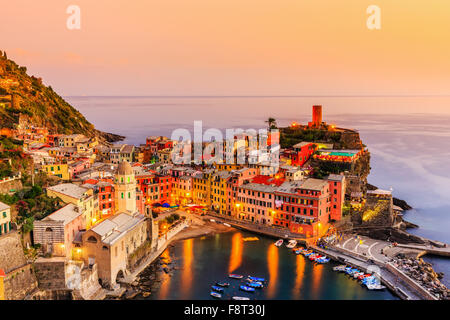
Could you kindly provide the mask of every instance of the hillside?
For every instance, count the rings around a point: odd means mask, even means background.
[[[123,137],[98,131],[94,127],[83,115],[69,104],[52,89],[52,87],[44,85],[42,79],[27,75],[27,68],[22,66],[17,65],[14,61],[8,59],[6,53],[0,52],[0,127],[14,128],[19,122],[19,116],[35,126],[44,126],[48,128],[50,132],[66,134],[79,133],[92,137],[97,136],[102,139],[111,142],[123,139]]]

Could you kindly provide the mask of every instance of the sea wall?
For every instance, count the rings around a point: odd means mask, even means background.
[[[65,260],[65,258],[59,257],[53,258],[39,258],[35,263],[36,275],[38,279],[40,289],[49,292],[54,291],[56,295],[58,291],[71,290],[82,299],[90,299],[92,296],[97,294],[101,289],[98,279],[98,269],[96,264],[89,268],[84,266],[84,263],[80,261]]]
[[[386,263],[385,267],[392,273],[404,281],[410,286],[415,289],[418,294],[420,294],[421,297],[426,300],[437,300],[437,298],[435,297],[419,284],[412,279],[400,270],[398,269],[390,263]]]
[[[24,255],[20,236],[17,232],[11,232],[0,237],[0,269],[3,269],[6,274],[4,281],[5,299],[10,300],[21,300],[23,299],[37,289],[37,282],[32,265],[27,260]]]

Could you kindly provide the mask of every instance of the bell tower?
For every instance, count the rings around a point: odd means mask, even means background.
[[[137,211],[136,204],[136,183],[135,176],[133,170],[131,166],[128,162],[124,161],[119,164],[117,172],[115,179],[116,205],[117,213],[124,212],[133,215]]]

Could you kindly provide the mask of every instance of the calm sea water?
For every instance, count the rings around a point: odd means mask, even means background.
[[[289,249],[283,246],[278,248],[273,244],[275,240],[260,236],[258,241],[243,241],[247,237],[255,237],[255,235],[246,232],[236,231],[233,232],[186,240],[179,242],[172,248],[167,249],[163,255],[177,268],[172,275],[164,274],[159,290],[151,295],[150,299],[212,299],[210,295],[211,287],[218,281],[226,281],[230,283],[230,287],[225,289],[222,299],[229,299],[233,296],[245,296],[255,299],[371,299],[394,299],[393,295],[388,291],[371,292],[356,281],[343,274],[331,271],[335,264],[317,265],[301,255],[296,255]],[[269,281],[265,289],[257,289],[254,293],[247,293],[240,291],[238,286],[246,282],[227,278],[229,273],[234,273],[262,277]]]
[[[85,115],[98,129],[127,136],[126,143],[143,144],[147,135],[170,135],[175,128],[192,129],[194,120],[202,120],[204,129],[211,127],[222,129],[227,128],[265,128],[264,120],[271,116],[277,119],[279,125],[286,125],[293,121],[305,123],[310,119],[312,104],[324,105],[324,121],[345,127],[358,129],[372,156],[369,182],[381,188],[393,188],[394,194],[410,203],[415,208],[404,215],[408,220],[421,226],[410,231],[415,234],[450,243],[450,128],[450,97],[444,97],[284,97],[195,97],[160,98],[142,97],[67,97],[68,101]],[[212,281],[226,273],[230,251],[215,249],[213,243],[219,242],[216,247],[231,246],[233,241],[220,234],[218,240],[191,240],[196,259],[194,271],[201,267],[201,261],[213,254],[218,257],[213,269],[219,270],[207,281]],[[336,286],[338,279],[328,273],[326,265],[321,272],[320,281],[326,290],[312,288],[316,272],[306,262],[303,279],[305,286],[299,298],[344,298],[345,284]],[[277,283],[284,290],[276,290],[275,298],[295,298],[292,294],[292,284],[298,264],[295,256],[279,251],[278,258],[280,271]],[[248,272],[252,271],[252,262],[260,258],[261,272],[268,270],[270,245],[263,240],[256,244],[244,243],[242,268],[250,268]],[[450,287],[450,261],[438,258],[426,258],[433,263],[437,271],[447,273],[444,282]],[[176,291],[181,290],[174,277],[168,297],[177,297]],[[176,256],[178,250],[184,250],[184,244],[174,248],[170,254]],[[448,114],[437,114],[444,108],[448,109]],[[206,297],[203,288],[197,297]],[[327,290],[340,292],[328,296]],[[256,251],[250,250],[251,246],[261,247]],[[193,288],[201,285],[195,281]]]

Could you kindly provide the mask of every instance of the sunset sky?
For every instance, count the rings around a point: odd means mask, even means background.
[[[29,73],[42,77],[46,83],[63,95],[304,95],[434,95],[450,95],[450,1],[445,0],[238,0],[136,0],[11,0],[2,2],[0,25],[0,49],[19,64],[27,66]],[[73,3],[81,8],[81,30],[66,29],[67,7]],[[368,30],[366,8],[373,3],[381,8],[381,30]]]

